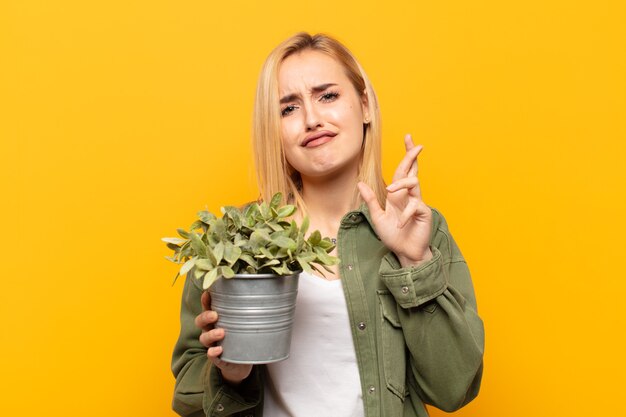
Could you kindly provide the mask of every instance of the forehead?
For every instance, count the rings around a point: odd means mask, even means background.
[[[278,75],[279,89],[281,94],[293,93],[302,90],[308,91],[312,87],[327,83],[335,83],[339,85],[346,85],[350,82],[341,64],[333,58],[321,52],[310,50],[306,50],[290,56],[283,61],[279,69]]]

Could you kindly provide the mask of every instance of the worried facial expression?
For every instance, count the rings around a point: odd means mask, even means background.
[[[368,115],[366,96],[358,94],[341,64],[331,57],[318,51],[306,50],[287,57],[280,66],[278,77],[282,128],[282,143],[287,161],[304,178],[320,178],[336,174],[344,170],[357,171],[363,142],[363,124]]]

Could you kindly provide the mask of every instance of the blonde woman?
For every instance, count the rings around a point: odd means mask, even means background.
[[[177,380],[172,408],[182,416],[295,416],[300,417],[427,416],[426,403],[450,412],[462,407],[478,395],[482,373],[484,334],[467,265],[449,232],[442,214],[422,202],[417,174],[417,158],[422,146],[414,146],[410,136],[405,137],[406,154],[397,167],[392,183],[386,187],[381,176],[381,127],[376,95],[363,69],[346,47],[328,35],[296,34],[277,46],[266,59],[259,78],[254,115],[253,141],[261,199],[268,200],[278,190],[299,207],[296,220],[301,221],[304,212],[310,217],[311,229],[336,238],[335,254],[342,261],[325,277],[305,273],[301,274],[290,359],[269,365],[241,365],[220,361],[221,348],[214,345],[224,337],[224,330],[212,328],[218,317],[210,308],[210,295],[192,278],[186,280],[181,311],[181,333],[174,352],[172,368]]]

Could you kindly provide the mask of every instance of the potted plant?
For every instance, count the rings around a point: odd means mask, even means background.
[[[162,238],[174,253],[168,260],[182,265],[176,276],[192,274],[195,279],[202,280],[202,288],[211,292],[212,309],[218,312],[216,327],[225,328],[225,337],[221,343],[223,350],[221,360],[236,363],[250,363],[254,364],[276,362],[288,358],[299,275],[303,270],[311,273],[315,270],[323,274],[322,268],[330,272],[329,266],[339,263],[338,258],[329,255],[335,246],[328,237],[323,238],[317,229],[305,238],[309,225],[307,216],[299,227],[295,221],[287,219],[297,210],[293,205],[281,205],[282,196],[279,192],[268,202],[250,204],[241,210],[235,207],[227,206],[220,208],[223,215],[220,219],[206,210],[198,212],[198,218],[188,230],[176,229],[181,238]]]

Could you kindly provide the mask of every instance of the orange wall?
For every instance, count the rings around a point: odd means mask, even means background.
[[[258,2],[5,0],[0,5],[0,115],[3,255],[5,263],[0,303],[1,321],[1,415],[98,416],[168,416],[174,380],[169,371],[170,354],[178,331],[178,309],[182,284],[169,285],[177,267],[163,259],[169,253],[160,239],[191,223],[197,210],[244,202],[256,196],[248,139],[254,87],[262,60],[275,44],[299,30],[328,32],[346,43],[361,60],[379,93],[384,123],[384,168],[388,180],[403,153],[402,136],[407,131],[426,147],[419,160],[425,202],[442,210],[470,266],[487,335],[483,385],[480,397],[457,415],[488,417],[614,416],[623,413],[626,275],[623,269],[626,202],[626,52],[624,1],[404,1],[383,7],[376,1]]]

